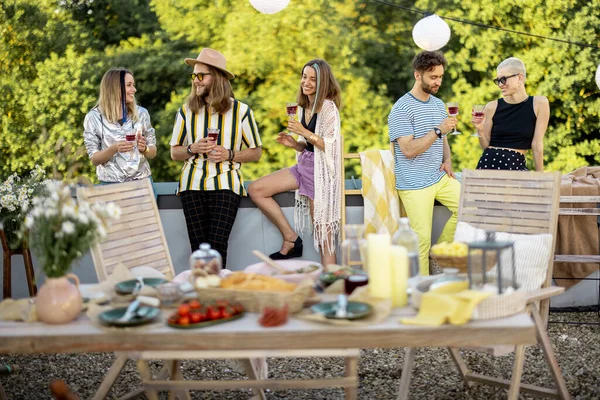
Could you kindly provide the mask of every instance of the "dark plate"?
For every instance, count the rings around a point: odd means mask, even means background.
[[[214,320],[201,322],[199,323],[185,325],[173,324],[168,321],[167,325],[173,328],[180,329],[193,329],[206,327],[239,319],[244,315],[244,312],[233,316],[229,318]]]
[[[101,322],[109,325],[123,327],[135,326],[148,323],[155,319],[160,313],[160,309],[148,306],[141,306],[138,310],[138,312],[145,308],[146,313],[142,316],[136,314],[133,318],[124,322],[117,321],[125,314],[127,307],[123,307],[105,311],[98,315]]]
[[[336,319],[340,319],[355,320],[367,317],[372,311],[372,307],[368,303],[349,301],[347,308],[348,315],[343,318],[339,318],[335,317],[335,313],[337,308],[337,302],[333,302],[319,303],[311,307],[311,310],[315,313],[319,313],[324,314],[327,318]]]
[[[115,285],[115,290],[117,294],[123,295],[127,295],[132,293],[136,285],[137,281],[138,280],[134,279],[129,280],[120,282]],[[162,278],[143,278],[144,284],[153,287],[155,287],[160,284],[168,281]]]

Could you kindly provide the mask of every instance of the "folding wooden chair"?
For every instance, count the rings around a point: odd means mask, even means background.
[[[560,190],[560,172],[548,173],[512,171],[478,170],[463,170],[462,185],[458,220],[466,222],[478,228],[492,231],[522,234],[536,234],[549,233],[553,235],[553,243],[549,256],[546,277],[540,289],[528,293],[527,308],[535,323],[538,343],[540,345],[556,385],[556,389],[549,389],[520,383],[524,362],[525,345],[516,346],[512,377],[510,381],[473,373],[467,367],[458,349],[449,348],[450,353],[465,383],[470,387],[476,383],[482,383],[510,389],[508,399],[517,399],[520,391],[538,395],[569,399],[570,397],[546,332],[546,325],[549,311],[550,297],[562,293],[565,288],[551,287],[554,248],[557,226]],[[404,368],[402,372],[401,386],[398,398],[402,399],[407,397],[415,349],[410,347],[406,351]],[[515,346],[496,346],[478,350],[484,350],[493,355],[500,355],[515,350]]]

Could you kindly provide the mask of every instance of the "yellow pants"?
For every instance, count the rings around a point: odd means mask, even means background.
[[[454,237],[457,221],[457,214],[459,205],[460,189],[460,184],[457,180],[444,175],[442,179],[437,183],[426,188],[415,190],[397,190],[410,222],[410,226],[417,234],[419,238],[420,274],[425,275],[429,275],[429,253],[431,246],[431,236],[434,205],[434,201],[437,200],[451,211],[452,215],[446,224],[439,238],[438,242],[452,242]]]

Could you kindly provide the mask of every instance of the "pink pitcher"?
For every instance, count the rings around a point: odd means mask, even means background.
[[[50,324],[62,324],[67,323],[75,319],[80,313],[82,309],[82,298],[79,289],[79,279],[75,274],[69,273],[62,277],[58,278],[46,278],[46,280],[38,292],[36,299],[36,306],[37,316],[40,321]],[[71,283],[67,278],[71,278],[76,284]]]

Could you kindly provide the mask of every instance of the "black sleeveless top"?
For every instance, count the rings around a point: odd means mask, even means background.
[[[310,132],[315,133],[316,127],[316,119],[317,115],[316,113],[312,116],[310,122],[309,120],[308,126],[305,122],[305,113],[304,109],[302,109],[301,122],[304,128],[309,130]],[[314,152],[314,145],[310,143],[307,141],[306,147],[305,149],[310,152]]]
[[[509,104],[503,99],[498,99],[497,108],[493,117],[493,124],[491,132],[490,146],[527,150],[531,148],[537,118],[533,106],[533,96],[529,96],[525,101],[517,104]]]

